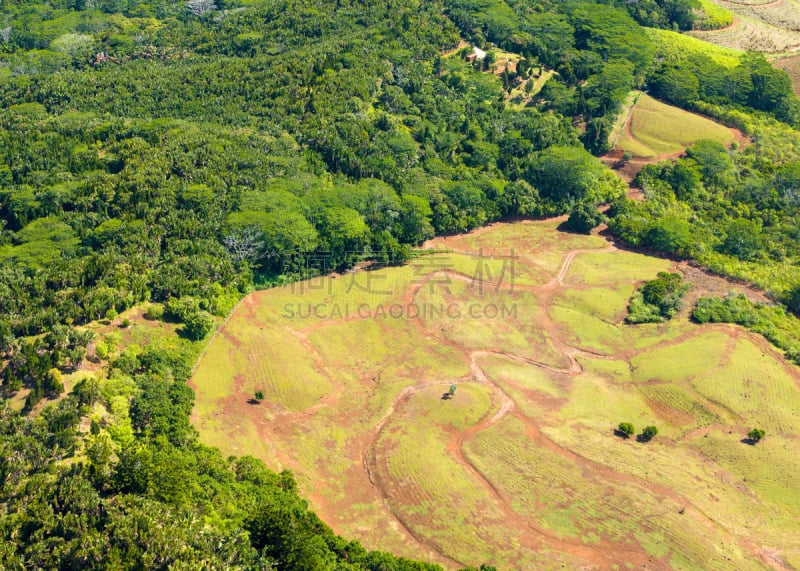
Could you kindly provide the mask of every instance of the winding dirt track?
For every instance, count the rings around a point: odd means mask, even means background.
[[[469,376],[460,379],[422,380],[400,390],[374,426],[360,437],[358,447],[363,478],[373,490],[372,496],[382,505],[391,527],[438,562],[450,567],[462,566],[470,562],[459,561],[446,552],[446,546],[436,544],[416,532],[414,522],[408,521],[402,512],[392,508],[393,497],[378,475],[378,444],[387,426],[416,393],[434,386],[447,386],[454,382],[474,382],[487,386],[492,392],[493,407],[474,425],[454,435],[446,448],[448,453],[484,490],[506,520],[522,533],[521,541],[530,548],[539,550],[544,546],[555,551],[568,553],[593,568],[608,569],[623,562],[640,569],[668,569],[667,562],[649,556],[643,547],[633,542],[621,543],[602,538],[595,544],[560,537],[514,510],[510,499],[470,459],[464,448],[473,436],[491,428],[510,415],[522,422],[529,437],[536,444],[570,461],[581,471],[599,475],[606,480],[646,489],[650,493],[678,506],[691,507],[692,516],[703,528],[727,530],[673,489],[655,482],[640,479],[615,470],[560,445],[542,432],[535,421],[520,410],[513,398],[487,375],[481,364],[484,359],[494,357],[537,367],[568,379],[584,372],[578,357],[629,359],[639,352],[631,349],[613,356],[594,353],[571,346],[564,338],[563,332],[547,311],[554,297],[562,288],[574,260],[582,253],[610,253],[618,249],[611,244],[604,248],[571,250],[567,252],[554,276],[544,284],[513,287],[536,291],[538,304],[544,309],[537,324],[547,335],[555,350],[563,358],[564,366],[557,366],[497,349],[473,350],[427,327],[420,316],[412,320],[422,336],[460,352],[469,366]],[[326,374],[334,389],[313,406],[300,412],[282,414],[267,426],[263,420],[253,417],[254,411],[233,404],[242,397],[233,396],[228,400],[234,413],[250,416],[263,440],[268,441],[279,433],[289,434],[298,421],[309,419],[340,401],[344,388],[340,382]],[[444,276],[476,286],[492,287],[496,285],[450,270],[427,274],[425,279],[414,283],[401,300],[411,304],[429,281]],[[354,319],[369,319],[368,315],[320,322],[300,330],[289,330],[312,356],[317,369],[324,373],[323,360],[307,335],[320,328]],[[335,520],[335,507],[313,490],[309,494],[319,515],[329,523]],[[695,330],[655,346],[666,346],[681,342],[712,329],[738,336],[730,326],[718,325]],[[276,459],[292,470],[303,470],[295,457],[274,449]],[[760,549],[744,540],[740,540],[741,547],[769,564],[774,564]],[[258,302],[248,297],[241,309],[256,318],[254,309]],[[234,392],[245,393],[239,378]]]
[[[468,471],[494,501],[507,521],[515,522],[516,527],[534,534],[551,549],[570,553],[600,568],[609,568],[623,560],[640,568],[660,568],[641,547],[628,548],[605,541],[593,546],[577,540],[565,539],[523,517],[513,509],[510,502],[464,453],[464,445],[473,436],[492,427],[514,411],[516,403],[502,388],[488,377],[479,362],[484,358],[496,356],[542,368],[561,375],[577,375],[583,371],[575,356],[585,352],[564,344],[559,347],[570,364],[569,368],[561,368],[499,350],[470,350],[446,338],[432,334],[417,317],[415,322],[423,334],[443,344],[449,345],[464,352],[469,360],[472,381],[488,386],[494,394],[497,407],[477,423],[454,437],[447,449],[457,462]],[[385,490],[379,478],[374,477],[377,458],[377,446],[386,425],[412,395],[429,386],[449,385],[450,381],[422,383],[402,389],[372,432],[372,438],[362,458],[362,462],[371,484],[381,496],[384,505],[391,514],[392,519],[401,523],[408,534],[451,561],[442,551],[417,537],[413,531],[413,526],[392,509],[389,492]],[[525,287],[545,293],[552,293],[561,287],[573,261],[580,253],[608,253],[617,249],[612,245],[602,249],[576,249],[568,252],[555,276],[543,285]],[[449,269],[432,273],[411,289],[404,301],[411,302],[430,280],[444,276],[476,285],[491,286],[495,284],[480,281]],[[583,464],[587,460],[566,450],[542,434],[536,425],[522,413],[516,415],[526,426],[527,431],[536,435],[537,440],[546,442],[548,448]],[[455,562],[463,566],[467,562]]]
[[[510,501],[469,458],[464,451],[464,446],[473,436],[494,426],[509,414],[522,421],[533,440],[553,452],[569,459],[579,467],[587,468],[611,481],[643,487],[653,494],[670,500],[676,505],[691,508],[694,515],[704,527],[725,529],[685,497],[666,486],[650,481],[645,481],[615,470],[563,447],[542,433],[532,419],[519,411],[513,398],[487,376],[479,362],[484,358],[494,356],[539,367],[560,375],[573,376],[581,374],[583,369],[576,356],[583,355],[595,358],[617,358],[613,356],[600,355],[570,346],[558,334],[551,337],[556,348],[569,362],[569,368],[561,368],[499,350],[471,350],[426,329],[419,318],[416,323],[424,335],[463,351],[469,360],[471,380],[490,387],[495,397],[497,408],[471,427],[455,436],[446,450],[468,471],[500,508],[505,518],[516,523],[516,528],[525,529],[540,537],[550,548],[570,553],[601,568],[609,568],[623,561],[638,568],[656,569],[669,568],[667,564],[649,556],[641,546],[636,545],[629,548],[607,541],[592,545],[575,540],[565,539],[523,517],[512,508]],[[385,426],[412,395],[429,386],[450,384],[446,382],[422,383],[403,389],[395,399],[390,409],[376,426],[370,443],[363,457],[363,464],[372,485],[380,495],[392,518],[402,523],[408,534],[451,561],[442,551],[416,536],[411,525],[393,510],[388,492],[373,475],[376,465],[377,454],[376,447]],[[539,291],[548,301],[561,288],[575,258],[582,253],[609,253],[617,250],[612,244],[603,249],[575,249],[567,253],[557,274],[545,284],[527,288]],[[657,345],[666,346],[675,344],[712,330],[724,332],[733,341],[731,326],[721,325],[689,332],[674,339]],[[428,275],[426,280],[415,285],[406,300],[412,301],[428,280],[446,274],[452,278],[477,284],[473,278],[451,271],[443,271]],[[773,564],[756,545],[741,539],[742,547],[765,562]],[[550,322],[546,328],[552,332],[558,328],[545,312],[544,319]],[[714,426],[701,429],[708,432]]]

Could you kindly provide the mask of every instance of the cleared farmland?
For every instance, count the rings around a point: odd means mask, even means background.
[[[645,158],[663,156],[680,152],[700,139],[711,139],[727,145],[735,139],[731,130],[704,117],[661,102],[643,93],[638,99],[632,110],[626,126],[617,143],[618,149],[630,153],[634,156]]]
[[[774,64],[777,68],[785,70],[789,75],[792,81],[793,90],[798,97],[800,97],[800,55],[795,55],[775,60]]]
[[[800,47],[800,2],[796,0],[778,0],[770,2],[756,2],[743,1],[731,2],[724,0],[711,0],[715,4],[732,12],[736,15],[732,25],[718,30],[690,32],[693,36],[724,47],[768,53],[780,53],[794,50]]]
[[[600,237],[564,234],[550,221],[495,225],[467,235],[436,239],[427,246],[453,252],[421,256],[404,267],[364,271],[251,294],[212,341],[193,378],[198,400],[194,420],[203,441],[233,453],[258,455],[276,469],[290,468],[318,514],[334,529],[376,547],[453,567],[486,562],[504,569],[765,569],[778,560],[787,567],[800,565],[800,522],[794,517],[800,485],[792,476],[799,468],[796,452],[800,431],[800,374],[762,339],[732,325],[694,325],[682,316],[667,324],[624,326],[627,301],[636,284],[674,266],[671,262],[617,250]],[[616,437],[613,428],[621,421],[659,426],[659,435],[648,445]],[[742,443],[748,429],[758,424],[768,435],[757,447]],[[250,400],[256,389],[267,394],[261,405]]]

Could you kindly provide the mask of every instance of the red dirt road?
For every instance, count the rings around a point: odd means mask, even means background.
[[[454,435],[447,448],[450,457],[466,470],[520,535],[522,544],[537,552],[545,548],[569,555],[578,567],[607,570],[626,562],[637,569],[668,569],[668,560],[650,557],[643,547],[633,540],[621,543],[601,537],[594,544],[563,538],[513,510],[512,499],[470,461],[464,447],[476,434],[489,429],[510,415],[523,423],[531,441],[572,463],[578,473],[593,474],[614,486],[638,486],[670,505],[683,506],[696,529],[707,529],[730,536],[724,525],[705,514],[687,498],[660,484],[635,478],[566,449],[542,433],[536,421],[522,412],[513,398],[487,375],[481,364],[486,357],[499,357],[543,368],[568,380],[583,371],[577,356],[604,357],[570,346],[560,325],[551,318],[548,310],[577,256],[584,252],[612,254],[617,248],[611,243],[605,249],[573,250],[566,253],[557,272],[545,284],[523,287],[536,293],[537,302],[543,308],[535,325],[545,332],[566,366],[558,367],[507,352],[503,347],[474,350],[432,330],[419,317],[414,320],[420,335],[461,353],[470,370],[469,378],[440,380],[420,378],[417,383],[401,389],[373,427],[353,439],[345,451],[355,467],[348,472],[344,499],[335,500],[320,492],[326,480],[338,477],[321,466],[315,475],[318,484],[305,492],[315,511],[336,531],[342,532],[340,514],[351,505],[378,505],[383,511],[381,536],[395,538],[394,543],[405,546],[406,553],[453,568],[476,562],[456,560],[445,544],[432,542],[416,533],[420,522],[408,520],[391,506],[403,504],[404,498],[388,488],[379,473],[377,443],[390,420],[403,409],[413,395],[429,387],[467,381],[480,383],[491,389],[494,407],[476,424]],[[286,438],[307,426],[309,421],[341,399],[342,386],[331,378],[334,390],[317,404],[299,413],[279,412],[270,420],[265,420],[264,411],[247,403],[249,392],[244,390],[244,379],[239,378],[232,395],[219,404],[219,411],[255,426],[262,441],[269,442]],[[767,301],[761,292],[703,272],[684,263],[674,263],[673,269],[682,273],[693,285],[690,295],[715,294],[732,290],[746,293],[752,300]],[[676,340],[663,342],[657,346],[677,343],[710,330],[721,331],[732,340],[745,336],[758,344],[759,348],[779,359],[777,352],[763,339],[731,326],[696,328]],[[293,329],[288,333],[299,338],[319,366],[322,359],[308,336],[311,332],[341,322],[331,320],[303,329]],[[306,469],[296,457],[277,446],[270,446],[272,461],[301,474]],[[257,292],[247,297],[234,313],[242,318],[257,320],[254,310],[270,292]],[[738,538],[739,547],[770,566],[774,560],[750,541]],[[427,275],[427,281],[443,273],[454,279],[476,284],[475,278],[449,270]],[[459,235],[447,238],[447,246],[457,251],[469,251],[470,247]],[[403,299],[414,301],[425,281],[410,286]],[[640,353],[634,349],[626,349],[613,357],[629,360]],[[362,539],[371,548],[383,548],[369,543],[370,530],[366,530]],[[351,423],[353,419],[342,415],[336,422]],[[787,364],[787,368],[800,383],[798,372]],[[474,236],[492,228],[487,227],[469,235]]]

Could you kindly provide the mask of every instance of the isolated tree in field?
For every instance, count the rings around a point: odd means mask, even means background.
[[[256,398],[254,399],[260,402],[264,400],[265,396],[263,391],[259,390],[257,391],[255,391],[254,397]]]
[[[748,432],[748,436],[749,440],[753,443],[758,443],[765,435],[765,430],[758,428],[753,428]]]
[[[217,7],[214,0],[187,0],[187,10],[194,15],[200,17],[208,13],[217,9]]]
[[[618,425],[617,430],[619,433],[623,434],[625,438],[628,438],[634,434],[635,430],[634,426],[630,423],[626,422],[623,422]]]
[[[644,442],[648,442],[659,433],[657,427],[651,425],[645,427],[640,435],[640,440]]]
[[[565,225],[570,231],[587,234],[596,227],[603,221],[603,216],[592,203],[580,202],[574,206]]]

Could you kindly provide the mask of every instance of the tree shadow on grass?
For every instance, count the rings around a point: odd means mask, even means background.
[[[750,446],[754,446],[759,442],[755,440],[748,437],[746,437],[742,439],[741,438],[740,443],[746,444]]]
[[[261,400],[260,402],[259,400],[254,398],[250,398],[247,402],[248,404],[253,405],[257,405],[261,404]]]
[[[615,436],[624,440],[628,440],[631,436],[626,433],[617,429],[614,429],[613,432]]]
[[[570,227],[568,221],[564,221],[559,224],[556,228],[558,232],[566,233],[576,235],[586,236],[590,235],[590,232],[584,232],[576,230]]]

